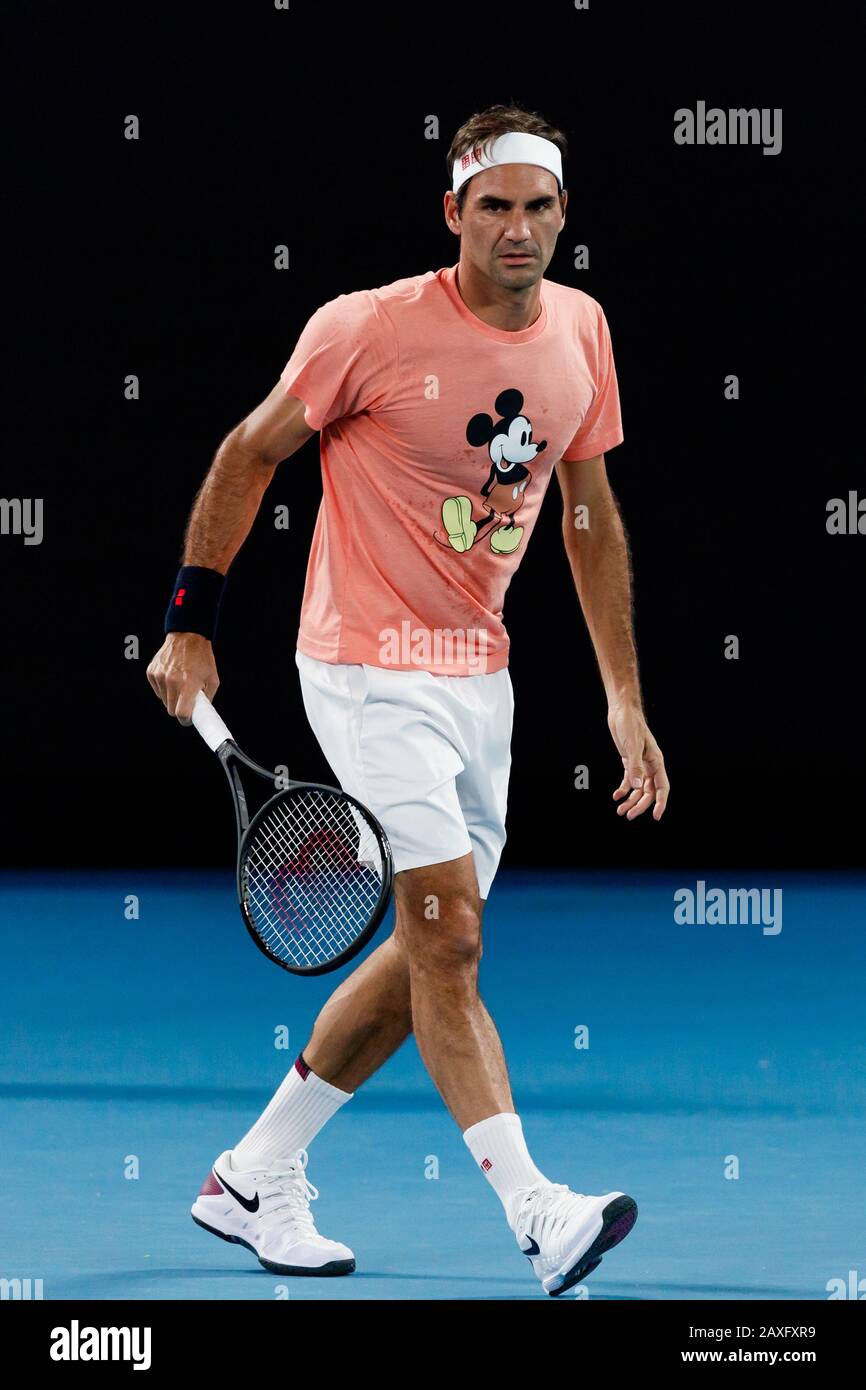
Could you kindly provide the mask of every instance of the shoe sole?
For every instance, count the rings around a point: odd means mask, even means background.
[[[192,1220],[201,1228],[227,1242],[243,1246],[255,1255],[261,1265],[271,1273],[304,1277],[333,1277],[353,1273],[356,1267],[355,1260],[332,1261],[322,1266],[314,1267],[283,1265],[264,1259],[250,1243],[238,1236],[222,1232],[206,1223],[192,1214]]]
[[[627,1195],[615,1199],[606,1206],[602,1214],[602,1228],[596,1239],[573,1267],[560,1276],[563,1282],[555,1288],[547,1288],[550,1297],[558,1297],[590,1274],[601,1262],[602,1256],[626,1237],[634,1225],[638,1214],[637,1203]]]

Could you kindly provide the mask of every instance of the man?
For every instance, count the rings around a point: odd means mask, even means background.
[[[323,497],[311,549],[296,656],[307,715],[339,783],[373,811],[389,834],[395,861],[396,929],[332,994],[292,1070],[250,1132],[217,1159],[191,1212],[201,1226],[252,1249],[266,1268],[285,1274],[342,1274],[355,1268],[351,1250],[316,1233],[309,1207],[307,1147],[324,1124],[413,1032],[422,1058],[544,1289],[555,1296],[583,1279],[634,1225],[636,1202],[621,1191],[590,1197],[548,1180],[532,1162],[513,1103],[501,1042],[476,988],[483,910],[503,847],[513,704],[501,603],[524,551],[555,465],[564,498],[563,537],[608,699],[608,724],[624,765],[617,812],[630,820],[650,808],[659,820],[669,792],[662,756],[644,718],[633,642],[627,545],[603,458],[623,437],[609,330],[601,307],[583,292],[542,278],[565,222],[564,137],[537,115],[501,105],[473,117],[456,135],[447,159],[452,185],[444,200],[445,223],[461,241],[458,265],[338,297],[311,316],[273,392],[223,442],[193,508],[164,643],[147,674],[170,714],[187,724],[198,689],[213,697],[218,684],[211,643],[224,576],[249,530],[276,466],[320,430]],[[574,527],[577,508],[587,509],[589,527]]]

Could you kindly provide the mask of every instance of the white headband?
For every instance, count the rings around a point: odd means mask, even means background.
[[[483,169],[515,163],[525,163],[543,167],[556,176],[561,192],[563,184],[561,152],[555,144],[545,138],[521,132],[510,132],[497,137],[492,143],[489,156],[479,147],[458,156],[454,161],[452,171],[453,177],[452,192],[456,193],[464,182]]]

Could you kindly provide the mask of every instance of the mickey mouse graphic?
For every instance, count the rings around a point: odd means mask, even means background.
[[[513,517],[524,504],[526,487],[533,477],[526,465],[546,448],[546,441],[533,443],[531,421],[522,413],[523,395],[518,389],[504,389],[496,398],[494,407],[500,418],[495,421],[486,413],[474,414],[466,428],[466,439],[475,447],[486,445],[491,463],[489,475],[480,492],[482,509],[488,514],[477,521],[472,518],[472,501],[464,495],[448,497],[442,504],[442,521],[447,537],[447,542],[456,552],[465,553],[476,543],[483,529],[497,521],[503,523],[490,533],[490,549],[497,554],[512,554],[519,546],[525,528],[514,524]]]

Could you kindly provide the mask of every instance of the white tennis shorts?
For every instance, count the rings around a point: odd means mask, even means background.
[[[470,676],[439,676],[426,671],[401,671],[365,664],[327,663],[297,651],[296,658],[305,710],[316,738],[342,789],[368,807],[382,824],[392,847],[395,872],[447,861],[473,852],[480,897],[488,895],[504,846],[514,700],[508,668]]]

